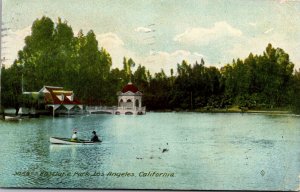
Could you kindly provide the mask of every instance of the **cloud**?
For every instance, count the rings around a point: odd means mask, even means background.
[[[239,43],[234,44],[232,48],[228,50],[228,62],[229,62],[234,58],[239,58],[243,59],[247,57],[250,53],[251,52],[254,54],[259,54],[263,53],[264,50],[267,45],[268,45],[269,41],[267,39],[261,38],[257,38],[257,37],[255,38],[245,38],[238,42]]]
[[[280,4],[286,3],[290,0],[280,0]]]
[[[123,46],[124,44],[123,40],[119,37],[118,36],[117,34],[110,32],[108,33],[107,33],[96,35],[96,37],[100,46],[103,46],[107,48],[111,48]]]
[[[271,43],[273,47],[277,48],[278,47],[282,48],[285,52],[289,54],[291,62],[295,63],[295,67],[297,70],[300,66],[300,56],[297,51],[300,46],[300,42],[294,41],[291,40],[287,37],[279,33],[274,32],[270,34],[268,33],[264,33],[259,36],[253,37],[245,37],[241,38],[239,42],[233,45],[233,47],[227,51],[228,52],[223,54],[227,54],[229,58],[242,58],[242,59],[246,58],[249,54],[251,51],[254,55],[255,54],[261,55],[265,50],[266,46],[270,43]],[[228,60],[229,62],[232,60]]]
[[[271,28],[267,30],[263,33],[267,34],[273,31],[274,29],[275,28]]]
[[[181,63],[185,59],[188,63],[193,64],[194,64],[197,60],[199,64],[202,58],[207,58],[202,54],[195,52],[191,53],[190,51],[184,50],[174,50],[176,51],[170,52],[161,51],[155,52],[151,51],[147,57],[141,58],[142,60],[142,64],[148,68],[152,74],[153,73],[160,72],[162,68],[166,74],[170,75],[170,70],[172,69],[176,72],[177,67],[177,63]]]
[[[130,57],[134,59],[135,60],[134,58],[138,58],[134,52],[126,48],[124,42],[117,34],[110,32],[102,34],[97,34],[96,37],[99,44],[99,48],[102,47],[104,47],[110,54],[112,58],[112,63],[114,68],[117,67],[121,69],[123,68],[123,64],[122,64],[124,56],[128,58]]]
[[[216,22],[212,28],[204,28],[200,27],[196,28],[191,28],[187,29],[182,33],[177,35],[172,39],[175,41],[181,43],[186,43],[191,44],[189,43],[207,44],[212,41],[213,41],[226,37],[238,37],[242,36],[242,32],[240,30],[233,27],[223,20],[222,22]]]
[[[204,55],[197,52],[194,52],[193,54],[198,57],[204,58],[205,56]]]
[[[138,54],[130,49],[126,45],[123,41],[117,34],[109,32],[104,34],[99,34],[96,36],[99,43],[99,46],[103,47],[108,50],[111,55],[113,64],[113,68],[117,67],[122,70],[123,66],[123,57],[126,56],[127,58],[131,57],[136,63],[146,67],[152,74],[160,72],[163,68],[166,74],[170,75],[170,69],[173,68],[175,72],[177,68],[177,63],[181,63],[183,59],[187,61],[193,65],[196,61],[200,62],[203,57],[206,62],[206,56],[200,53],[196,52],[191,52],[187,50],[176,50],[172,52],[160,51],[150,51],[144,55]],[[133,70],[137,69],[135,67]]]
[[[2,53],[2,57],[5,57],[6,61],[5,59],[4,63],[7,66],[13,63],[14,60],[17,59],[19,49],[20,50],[22,50],[25,44],[25,37],[31,34],[31,26],[29,26],[22,29],[16,30],[17,31],[9,30],[6,32],[8,36],[4,36],[2,40],[2,49],[3,47]]]
[[[203,54],[196,52],[192,52],[185,50],[176,50],[172,52],[158,51],[150,51],[145,55],[141,55],[129,49],[121,38],[115,33],[110,32],[102,34],[95,35],[99,43],[99,47],[103,47],[108,50],[111,55],[113,64],[113,68],[117,67],[122,70],[123,66],[123,57],[126,56],[127,58],[131,57],[136,63],[145,66],[153,74],[162,70],[163,68],[166,74],[170,74],[170,69],[173,68],[175,72],[177,68],[177,63],[181,63],[183,59],[188,61],[188,62],[194,64],[197,60],[199,64],[202,58],[207,58]]]
[[[249,25],[254,27],[257,26],[257,23],[253,22],[251,22],[247,24],[249,24]]]
[[[144,27],[139,27],[137,28],[133,31],[138,32],[144,32],[145,33],[153,31],[152,30],[152,29]]]

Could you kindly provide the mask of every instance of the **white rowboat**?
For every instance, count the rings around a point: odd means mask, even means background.
[[[4,118],[5,120],[16,121],[20,120],[22,119],[18,116],[5,116]]]
[[[64,138],[54,137],[50,137],[50,143],[53,144],[57,144],[72,145],[79,145],[94,144],[98,144],[102,142],[95,142],[87,140],[79,140],[81,139],[74,141],[73,141],[69,138]]]

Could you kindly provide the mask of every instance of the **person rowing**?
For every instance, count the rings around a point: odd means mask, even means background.
[[[78,141],[77,132],[75,129],[73,132],[72,138],[71,136],[71,141]]]
[[[91,141],[96,142],[101,142],[99,139],[97,133],[96,135],[96,131],[91,132],[93,133],[93,135]]]

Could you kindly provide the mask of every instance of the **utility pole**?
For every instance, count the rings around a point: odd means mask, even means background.
[[[2,74],[3,62],[6,60],[4,56],[2,59],[2,56],[3,52],[2,52],[5,47],[2,46],[3,42],[4,43],[1,39],[9,34],[2,34],[3,31],[6,31],[10,29],[8,28],[3,27],[3,17],[2,10],[3,2],[4,1],[0,0],[0,116],[2,115],[4,119],[4,109],[2,105]]]
[[[190,102],[191,110],[193,110],[193,92],[191,90],[190,95]]]
[[[2,71],[2,53],[1,55],[2,51],[2,0],[0,0],[0,113],[3,114],[4,117],[4,112],[2,108],[2,93],[1,89],[2,89],[1,85],[2,81],[1,83],[2,75],[1,77],[2,73],[1,75]]]
[[[5,59],[6,58],[2,58],[2,49],[3,51],[2,42],[3,44],[2,40],[2,37],[7,36],[7,34],[2,34],[2,32],[8,30],[8,28],[3,28],[2,5],[2,0],[0,0],[0,115],[3,115],[4,118],[4,108],[2,106],[2,72],[3,62]]]

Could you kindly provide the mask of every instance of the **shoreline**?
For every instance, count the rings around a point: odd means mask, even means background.
[[[145,113],[147,114],[148,112],[159,113],[173,113],[171,112],[180,113],[229,113],[238,113],[245,114],[243,113],[250,114],[260,114],[279,115],[300,115],[300,114],[294,113],[293,111],[285,109],[280,110],[280,109],[271,110],[267,109],[261,109],[263,110],[256,109],[252,109],[248,110],[236,108],[230,108],[228,109],[201,109],[189,110],[177,109],[173,110],[169,109],[159,110],[150,110]],[[4,116],[8,116],[24,118],[37,118],[45,116],[45,117],[53,115],[51,115],[47,113],[35,114],[27,115],[29,114],[19,114],[17,117],[15,114],[11,113],[5,113],[1,115],[0,119],[4,119]],[[66,116],[70,117],[74,115],[80,115],[83,113],[78,114],[77,113],[73,114],[62,114],[56,115],[56,117],[61,116],[63,117]]]
[[[198,109],[194,110],[151,110],[148,112],[186,112],[203,113],[247,113],[252,114],[250,113],[266,114],[283,115],[289,114],[293,115],[297,115],[298,114],[291,112],[293,111],[287,110],[259,110],[255,109],[251,110],[231,109],[213,109],[209,110],[203,109]]]

